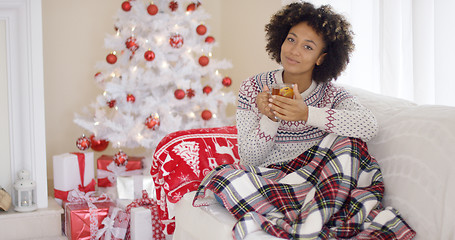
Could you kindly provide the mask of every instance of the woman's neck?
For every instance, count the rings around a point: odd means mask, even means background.
[[[296,84],[298,85],[299,93],[301,93],[308,89],[311,85],[312,84],[312,80],[311,76],[294,75],[290,74],[289,74],[285,71],[283,71],[282,78],[284,83],[289,83]]]

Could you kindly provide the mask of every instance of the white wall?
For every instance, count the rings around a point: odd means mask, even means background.
[[[0,153],[3,155],[0,159],[0,187],[10,189],[11,174],[10,173],[11,169],[10,156],[10,142],[9,127],[8,90],[7,76],[6,49],[6,25],[4,20],[0,20],[0,112],[2,113],[0,117],[0,133],[2,133],[0,136]]]

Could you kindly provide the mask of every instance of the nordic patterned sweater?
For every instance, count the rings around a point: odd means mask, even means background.
[[[266,167],[272,164],[290,161],[321,141],[327,134],[332,133],[343,136],[359,138],[366,142],[376,135],[378,128],[377,122],[371,111],[360,104],[351,94],[341,87],[337,86],[330,82],[317,84],[314,80],[310,87],[301,94],[309,109],[307,121],[282,121],[275,122],[259,112],[256,102],[256,97],[266,85],[271,89],[271,83],[282,83],[282,68],[257,75],[245,80],[242,84],[239,91],[236,119],[237,125],[240,161],[242,164]]]

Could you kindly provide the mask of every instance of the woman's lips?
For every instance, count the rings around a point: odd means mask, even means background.
[[[299,62],[291,58],[287,57],[286,58],[287,62],[289,62],[291,64],[295,64],[299,63]]]

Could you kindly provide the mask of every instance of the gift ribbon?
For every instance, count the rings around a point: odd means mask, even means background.
[[[114,208],[112,213],[110,217],[109,216],[105,218],[101,223],[105,226],[101,229],[99,229],[96,235],[96,239],[100,239],[104,234],[104,240],[111,240],[112,238],[123,239],[126,233],[126,229],[124,228],[114,227],[115,219],[120,210],[122,209],[118,208]]]
[[[156,200],[149,198],[146,190],[142,190],[142,198],[134,200],[133,202],[126,207],[126,211],[128,215],[130,215],[131,209],[137,207],[144,207],[150,210],[151,213],[153,238],[151,239],[158,240],[164,240],[166,239],[164,234],[161,229],[161,225],[160,222],[156,223],[152,221],[159,221],[158,213],[158,209]],[[130,226],[128,226],[126,235],[125,239],[129,240],[130,238],[131,240],[130,231]]]
[[[107,178],[111,183],[115,183],[118,175],[123,177],[126,176],[131,176],[138,175],[142,174],[142,169],[133,170],[127,171],[126,166],[117,166],[113,160],[106,168],[107,170],[102,169],[98,169],[98,179]]]
[[[76,155],[78,160],[79,173],[81,182],[82,183],[78,185],[78,189],[81,191],[86,193],[89,192],[95,191],[95,188],[96,184],[95,179],[92,179],[89,184],[85,185],[84,185],[85,165],[85,154],[83,153],[79,153],[73,152],[75,153],[70,153]],[[65,191],[59,190],[54,188],[54,197],[59,199],[64,200],[68,199],[68,195],[71,190],[67,191]]]
[[[96,234],[98,230],[98,221],[96,211],[94,211],[98,208],[93,204],[96,202],[104,202],[109,200],[108,196],[104,193],[98,197],[91,196],[96,192],[93,191],[85,193],[77,189],[76,189],[69,192],[67,200],[71,203],[87,203],[88,207],[89,207],[90,223],[90,232],[91,240],[95,240]]]

